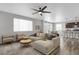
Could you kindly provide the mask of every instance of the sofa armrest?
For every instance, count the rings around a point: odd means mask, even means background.
[[[60,38],[58,37],[54,37],[56,38],[52,38],[52,42],[56,45],[60,45]]]

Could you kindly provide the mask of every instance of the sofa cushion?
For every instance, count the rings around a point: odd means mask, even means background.
[[[45,36],[45,33],[40,33],[39,37],[43,38],[44,40]]]
[[[57,32],[53,32],[51,33],[47,33],[47,35],[46,35],[48,40],[52,40],[52,38],[59,37],[59,34]]]
[[[39,37],[43,40],[45,40],[46,39],[45,34],[46,33],[37,33],[37,37]]]
[[[40,33],[36,33],[36,36],[39,37],[40,35]]]
[[[19,41],[25,37],[28,37],[28,35],[24,34],[17,34],[16,37],[17,41]]]
[[[29,36],[33,36],[36,37],[37,35],[37,33],[35,33]]]
[[[53,40],[51,39],[56,37],[56,35],[54,35],[48,34],[47,38],[48,37],[47,39],[49,40]]]
[[[30,36],[29,38],[33,41],[41,40],[41,38],[40,37],[36,37]]]

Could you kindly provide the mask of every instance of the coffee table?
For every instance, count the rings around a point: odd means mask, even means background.
[[[20,40],[20,44],[23,46],[27,46],[31,44],[30,43],[33,41],[30,39],[25,39],[27,40],[23,39],[25,40]]]

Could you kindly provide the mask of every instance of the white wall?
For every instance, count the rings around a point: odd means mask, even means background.
[[[6,33],[12,33],[13,31],[13,16],[11,16],[11,14],[0,12],[0,35],[4,34],[4,33],[8,34]]]

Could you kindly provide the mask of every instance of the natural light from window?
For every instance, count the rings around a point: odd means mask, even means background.
[[[32,31],[33,30],[32,21],[21,19],[14,18],[14,32],[19,31]]]
[[[56,24],[56,30],[58,31],[62,30],[62,24]]]

